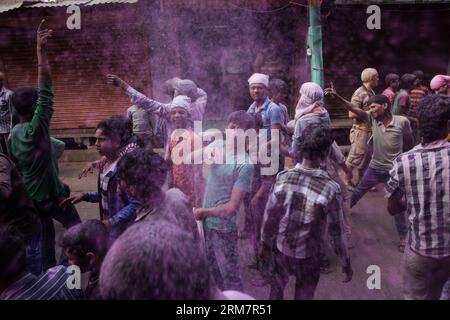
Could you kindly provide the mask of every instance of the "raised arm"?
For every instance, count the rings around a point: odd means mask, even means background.
[[[136,90],[123,80],[117,76],[112,74],[107,74],[107,83],[120,88],[130,97],[132,103],[139,107],[144,109],[150,112],[154,113],[169,114],[169,108],[170,104],[165,104],[154,100],[149,98]]]
[[[46,19],[43,19],[40,24],[37,31],[37,47],[38,69],[38,98],[36,104],[36,109],[35,111],[29,127],[29,133],[34,136],[43,134],[47,136],[53,111],[53,88],[49,63],[46,50],[48,38],[52,36],[52,30],[46,29],[41,29]]]
[[[324,89],[324,95],[328,95],[337,101],[340,105],[344,107],[350,112],[356,115],[356,118],[362,121],[368,121],[367,113],[363,110],[354,106],[353,104],[342,97],[337,93],[332,83],[330,88],[328,88]]]
[[[43,19],[40,24],[37,31],[37,48],[38,70],[38,83],[46,83],[51,82],[51,76],[50,67],[47,56],[46,47],[48,38],[52,36],[52,30],[46,29],[41,29],[46,19]]]

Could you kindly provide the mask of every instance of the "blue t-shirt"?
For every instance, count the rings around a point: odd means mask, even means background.
[[[280,124],[284,124],[284,117],[282,109],[278,105],[274,103],[267,97],[262,108],[259,112],[261,114],[263,122],[263,129],[267,129],[267,141],[271,140],[271,132],[270,130],[272,125]],[[256,113],[256,102],[253,102],[247,111],[249,113]]]
[[[230,201],[232,190],[235,188],[247,192],[251,192],[254,172],[254,167],[247,154],[233,156],[234,163],[215,164],[211,164],[207,180],[203,204],[203,208],[213,208]],[[207,217],[204,224],[206,228],[222,231],[233,231],[237,229],[236,217],[236,213],[227,218],[215,217]],[[224,150],[224,155],[226,151],[225,144],[223,140],[216,140],[208,147]]]

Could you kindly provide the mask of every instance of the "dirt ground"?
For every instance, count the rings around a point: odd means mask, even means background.
[[[328,274],[322,274],[315,295],[315,299],[402,299],[401,288],[402,281],[401,277],[402,273],[401,262],[402,255],[397,249],[398,238],[393,219],[387,212],[386,207],[387,200],[384,199],[383,186],[379,184],[377,192],[369,192],[352,210],[351,221],[354,247],[351,251],[351,259],[354,271],[354,276],[352,281],[348,283],[342,283],[343,276],[336,257],[332,253],[328,253],[332,263],[332,272]],[[268,299],[269,291],[268,286],[260,287],[255,285],[257,277],[256,272],[248,267],[251,262],[252,256],[248,240],[241,240],[239,244],[241,268],[241,272],[244,284],[245,292],[259,299]],[[60,174],[63,181],[69,185],[74,193],[96,190],[96,175],[78,180],[78,174],[87,164],[82,162],[61,162],[60,167]],[[82,202],[76,206],[82,219],[98,218],[98,204]],[[381,283],[381,289],[368,289],[367,282],[369,276],[367,268],[372,265],[380,267]],[[285,292],[285,299],[293,299],[294,282],[291,278]],[[57,222],[57,239],[61,236],[63,229]],[[243,222],[243,210],[239,211],[239,221]]]

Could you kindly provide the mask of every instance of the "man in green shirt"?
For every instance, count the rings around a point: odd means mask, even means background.
[[[58,176],[58,166],[56,157],[53,151],[51,139],[49,133],[50,122],[53,112],[53,87],[46,49],[47,40],[52,35],[52,30],[40,30],[44,20],[40,24],[37,34],[38,78],[38,91],[31,87],[24,87],[18,88],[11,98],[19,117],[19,123],[12,129],[12,141],[11,150],[13,157],[21,172],[28,194],[32,198],[39,213],[42,224],[42,257],[44,270],[56,264],[55,255],[55,233],[52,219],[59,221],[67,228],[80,222],[80,218],[74,206],[70,205],[63,208],[58,207],[59,202],[68,195]]]

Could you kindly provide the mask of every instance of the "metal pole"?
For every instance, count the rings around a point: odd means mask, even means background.
[[[309,21],[308,36],[308,45],[311,50],[311,81],[316,83],[323,87],[324,87],[323,65],[322,46],[322,36],[320,20],[320,14],[321,0],[308,0]]]

